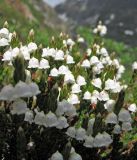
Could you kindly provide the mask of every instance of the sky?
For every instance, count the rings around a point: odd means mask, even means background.
[[[65,1],[66,0],[43,0],[51,6],[54,7],[58,4]]]

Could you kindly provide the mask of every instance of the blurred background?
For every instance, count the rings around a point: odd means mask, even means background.
[[[120,58],[122,59],[122,63],[128,67],[133,61],[137,59],[137,0],[0,0],[0,25],[3,25],[4,21],[8,21],[10,30],[12,31],[16,30],[19,36],[23,41],[27,35],[30,29],[33,28],[35,32],[37,42],[46,45],[48,40],[52,35],[57,36],[60,32],[64,32],[68,33],[72,36],[70,37],[74,37],[78,34],[82,35],[87,41],[87,43],[92,43],[93,37],[92,30],[100,20],[106,25],[108,29],[108,33],[105,39],[105,44],[110,52],[115,51]]]

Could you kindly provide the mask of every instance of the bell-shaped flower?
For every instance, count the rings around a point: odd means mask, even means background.
[[[11,109],[11,113],[13,114],[22,115],[20,114],[25,114],[28,109],[27,107],[27,103],[21,99],[19,99],[15,101],[14,102],[10,107]]]
[[[119,121],[124,122],[131,122],[132,121],[131,116],[128,110],[127,110],[123,108],[122,108],[119,113],[118,116]]]
[[[100,101],[108,101],[109,100],[109,96],[107,92],[103,90],[103,91],[100,92],[98,98]]]
[[[10,84],[5,86],[4,86],[1,91],[0,94],[0,100],[3,100],[10,101],[14,100],[14,96],[13,98],[14,92],[14,87]]]
[[[75,127],[69,127],[67,130],[66,134],[70,137],[73,138],[75,138],[76,134],[76,130]]]
[[[30,54],[28,50],[28,47],[26,46],[22,46],[20,49],[20,51],[22,54],[25,60],[30,60]]]
[[[112,64],[112,66],[114,66],[118,69],[120,65],[118,59],[113,59]]]
[[[34,96],[39,94],[40,92],[39,88],[37,84],[33,82],[29,83],[28,85],[30,88],[31,94],[32,92],[31,96]]]
[[[64,75],[68,73],[69,71],[68,67],[67,67],[63,65],[61,66],[60,66],[58,70],[59,72],[59,74]]]
[[[129,122],[123,122],[122,125],[122,130],[125,131],[131,131],[132,129],[131,123]]]
[[[29,86],[27,86],[29,85],[24,82],[20,81],[15,85],[14,91],[15,95],[15,98],[24,97],[31,97],[32,95],[32,93]]]
[[[71,153],[68,160],[82,160],[82,157],[78,154],[76,152],[72,152],[74,153]]]
[[[105,143],[105,145],[106,147],[110,145],[113,141],[111,137],[108,133],[104,132],[103,131],[103,136]]]
[[[87,90],[84,94],[83,99],[86,100],[91,100],[91,93],[88,91]]]
[[[75,62],[72,56],[71,55],[67,55],[66,59],[66,63],[69,64],[74,64]]]
[[[50,159],[48,160],[63,160],[63,158],[62,154],[57,151],[56,153],[55,151],[54,155],[53,153]]]
[[[4,38],[1,38],[0,41],[0,47],[8,46],[9,44],[8,40]]]
[[[59,50],[56,52],[55,59],[57,62],[59,60],[60,61],[64,60],[64,52],[61,50]]]
[[[92,71],[94,75],[100,74],[102,71],[98,66],[93,66]]]
[[[82,62],[81,66],[84,68],[90,68],[90,63],[88,59],[86,59]]]
[[[64,79],[64,83],[68,84],[68,83],[72,84],[75,83],[75,79],[73,74],[71,73],[67,73],[69,74],[65,74]]]
[[[63,116],[61,116],[60,118],[59,116],[57,123],[56,128],[61,129],[66,128],[70,125],[67,123],[67,119]]]
[[[87,133],[88,135],[92,135],[93,131],[93,127],[95,120],[95,118],[93,118],[89,120],[88,124]]]
[[[37,58],[34,57],[30,59],[29,62],[28,68],[38,68],[39,66],[39,62]]]
[[[97,65],[95,64],[99,63],[99,61],[98,57],[94,56],[92,56],[90,60],[90,64],[93,65]]]
[[[50,72],[49,76],[50,75],[52,77],[58,77],[59,73],[59,71],[55,68],[53,68]]]
[[[132,68],[133,72],[135,70],[137,70],[137,61],[136,61],[132,64]]]
[[[40,112],[36,111],[36,114],[34,119],[34,123],[38,125],[45,125],[43,126],[47,127],[46,121],[46,117],[43,111]]]
[[[68,38],[70,39],[67,39],[66,44],[69,46],[73,46],[75,43],[72,39]]]
[[[91,48],[88,48],[86,52],[87,52],[87,56],[90,56],[92,52]]]
[[[115,134],[120,134],[121,133],[121,129],[120,125],[116,124],[114,127],[113,132]]]
[[[75,136],[76,140],[81,140],[81,141],[85,139],[86,135],[86,132],[84,128],[78,128],[76,131],[76,138]]]
[[[104,108],[109,112],[112,112],[115,104],[115,100],[109,99],[111,100],[109,100],[104,104]]]
[[[79,85],[75,83],[75,84],[72,85],[72,91],[70,91],[74,94],[80,93],[81,92],[80,87]]]
[[[55,114],[50,111],[47,115],[46,113],[46,123],[48,127],[55,127],[57,124],[57,118]]]
[[[31,41],[28,45],[28,51],[31,53],[36,51],[37,49],[38,48],[36,43],[32,42]]]
[[[9,37],[9,30],[7,28],[4,28],[0,29],[0,38],[3,38],[8,39]]]
[[[94,147],[101,147],[105,146],[105,141],[103,136],[104,135],[99,133],[95,136],[94,141]]]
[[[93,148],[94,146],[94,138],[91,136],[86,136],[85,139],[85,141],[83,145],[88,148]]]
[[[104,47],[100,49],[100,53],[101,55],[106,57],[107,55],[108,57],[108,50],[107,52],[106,47],[105,49]]]
[[[63,101],[66,103],[64,103],[65,111],[65,115],[69,117],[73,117],[77,115],[77,114],[75,106],[74,107],[71,103]]]
[[[128,108],[128,110],[132,112],[136,112],[137,111],[137,107],[135,103],[131,104]]]
[[[91,104],[97,104],[97,100],[98,101],[97,97],[93,96],[91,96]]]
[[[66,109],[65,105],[65,101],[64,100],[60,102],[59,101],[57,105],[56,114],[57,116],[61,116],[65,113]]]
[[[83,37],[79,37],[77,40],[78,43],[84,43],[85,41]]]
[[[86,84],[86,82],[84,77],[79,75],[80,76],[78,76],[76,81],[79,86],[87,85]]]
[[[2,61],[11,61],[12,59],[12,53],[9,49],[8,51],[6,51],[3,55]]]
[[[81,103],[80,102],[78,96],[75,94],[71,94],[68,100],[69,103],[73,104],[73,105]]]
[[[31,110],[27,110],[25,114],[25,116],[24,121],[29,122],[31,125],[33,122],[34,116],[32,111]]]
[[[18,54],[19,56],[20,50],[18,47],[16,47],[12,49],[12,56],[13,58],[17,56]]]
[[[42,58],[39,65],[39,69],[46,69],[50,68],[49,63],[49,61],[43,58]]]
[[[44,48],[42,53],[42,57],[49,57],[50,56],[54,58],[56,54],[56,50],[53,48]]]
[[[117,116],[114,112],[112,112],[108,114],[105,120],[106,123],[109,124],[117,124],[118,123]]]
[[[100,78],[95,78],[97,79],[93,79],[92,82],[93,86],[97,87],[95,88],[100,88],[100,90],[102,86],[102,82]]]

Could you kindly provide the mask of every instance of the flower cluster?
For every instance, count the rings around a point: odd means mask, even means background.
[[[14,117],[18,118],[17,126],[21,126],[25,130],[29,130],[29,128],[36,126],[31,132],[30,130],[29,138],[33,137],[33,143],[28,142],[29,148],[33,147],[35,143],[34,133],[36,129],[41,134],[37,138],[39,139],[42,133],[48,134],[48,131],[53,131],[61,135],[59,138],[65,137],[66,142],[71,142],[70,149],[67,150],[68,158],[70,160],[81,160],[83,157],[78,154],[73,147],[75,147],[75,142],[82,144],[83,147],[88,148],[100,148],[112,146],[112,143],[115,135],[120,135],[125,132],[132,130],[132,118],[131,113],[136,112],[137,108],[135,103],[129,104],[127,108],[124,103],[124,97],[127,86],[120,80],[125,70],[124,66],[120,64],[119,60],[109,53],[106,48],[99,43],[95,43],[85,50],[85,54],[78,48],[79,44],[85,41],[81,36],[76,42],[69,38],[63,33],[57,40],[53,38],[51,44],[43,48],[39,46],[33,41],[28,42],[26,45],[19,45],[14,47],[10,42],[12,38],[7,28],[2,28],[0,31],[0,46],[9,46],[3,49],[2,63],[9,71],[9,75],[7,75],[7,81],[1,84],[0,101],[4,109],[5,113],[11,116],[11,123],[14,123]],[[60,148],[61,143],[58,147],[53,148],[54,152],[47,157],[51,160],[63,160],[64,156],[63,152]],[[99,33],[101,36],[106,34],[107,30],[105,26],[100,23],[94,31],[94,33]],[[137,69],[136,61],[133,65],[133,70]],[[27,131],[24,137],[28,135]],[[108,126],[112,126],[111,130]],[[48,135],[49,139],[52,135]],[[19,144],[23,144],[22,140]],[[19,127],[19,132],[22,132]],[[51,137],[50,141],[53,141]],[[26,124],[28,128],[26,129]]]

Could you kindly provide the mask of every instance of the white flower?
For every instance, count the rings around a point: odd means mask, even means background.
[[[68,73],[69,71],[68,67],[67,67],[63,65],[61,66],[60,66],[58,70],[59,70],[59,74],[64,75]]]
[[[108,57],[108,53],[106,49],[106,48],[101,48],[100,50],[100,54],[106,57],[107,55]]]
[[[121,90],[122,89],[119,82],[116,82],[116,80],[108,79],[105,83],[105,90],[111,90],[112,93],[119,93]]]
[[[39,69],[46,69],[50,68],[48,60],[47,60],[43,58],[42,58],[40,62]]]
[[[105,142],[105,146],[109,146],[113,141],[111,137],[108,133],[104,132],[103,133],[103,137]]]
[[[91,96],[91,104],[97,104],[97,97],[93,96]]]
[[[57,118],[55,114],[50,111],[47,115],[46,113],[46,117],[45,120],[46,118],[46,123],[48,127],[53,127],[57,125]]]
[[[133,72],[135,70],[137,70],[137,61],[132,64],[132,68]]]
[[[89,47],[87,50],[87,56],[90,56],[92,52],[92,51]]]
[[[78,85],[81,86],[86,85],[86,82],[84,77],[79,75],[77,78],[77,80],[76,80]]]
[[[27,107],[27,103],[21,99],[19,99],[15,101],[14,102],[10,107],[11,109],[11,113],[14,114],[20,115],[21,114],[25,114],[28,109]]]
[[[75,138],[76,134],[76,130],[75,127],[69,127],[67,130],[66,134],[70,137],[73,138]]]
[[[37,48],[38,48],[36,43],[30,42],[28,45],[28,51],[31,53],[37,50]]]
[[[85,68],[90,68],[90,63],[88,59],[86,59],[82,62],[81,66]]]
[[[122,130],[124,131],[128,131],[132,130],[132,127],[130,122],[123,122],[122,125]]]
[[[18,54],[19,56],[20,50],[18,47],[16,47],[12,49],[12,56],[13,58],[17,56]]]
[[[32,96],[38,95],[40,92],[39,88],[37,84],[33,82],[32,82],[28,84],[28,87],[30,87],[31,95]]]
[[[14,90],[15,96],[14,94],[15,98],[26,97],[31,97],[32,93],[31,93],[30,89],[27,84],[21,81],[19,81],[15,86]]]
[[[12,55],[11,51],[7,51],[3,54],[3,58],[2,61],[11,61],[12,59]]]
[[[118,115],[119,119],[119,121],[124,122],[131,122],[132,121],[131,116],[128,110],[127,110],[123,108],[122,108],[119,113]]]
[[[109,112],[112,112],[115,104],[115,100],[109,99],[111,100],[109,100],[104,104],[104,108]]]
[[[118,60],[117,59],[113,59],[112,64],[114,66],[118,69],[120,65]]]
[[[29,62],[28,68],[38,68],[39,66],[39,62],[37,58],[34,57],[30,59]]]
[[[25,116],[24,121],[29,122],[31,125],[33,122],[34,116],[32,111],[30,110],[28,110],[25,114]]]
[[[11,101],[15,98],[13,98],[14,92],[14,87],[10,84],[5,86],[4,86],[1,91],[0,94],[0,100],[4,100]]]
[[[55,68],[53,68],[50,72],[50,76],[54,77],[58,77],[59,73],[57,69]]]
[[[68,100],[68,102],[74,105],[75,104],[79,104],[80,102],[77,95],[75,94],[71,94]]]
[[[99,95],[99,92],[96,90],[94,90],[92,94],[93,97],[94,95],[97,99]]]
[[[90,60],[90,64],[93,65],[97,65],[95,64],[99,63],[99,61],[98,57],[94,56],[92,56]]]
[[[56,53],[56,50],[53,48],[43,48],[42,57],[47,57],[52,56],[50,57],[55,57]]]
[[[59,153],[58,151],[53,154],[52,155],[50,159],[51,160],[63,160],[63,155],[62,157],[61,153]]]
[[[62,50],[58,50],[56,53],[55,58],[56,61],[60,60],[60,61],[64,60],[64,52]]]
[[[114,112],[112,112],[108,114],[105,120],[106,123],[113,124],[117,124],[118,123],[117,116]]]
[[[102,82],[100,78],[95,78],[97,79],[93,79],[92,82],[93,86],[97,87],[95,88],[100,88],[101,90],[102,86]]]
[[[0,47],[8,46],[9,44],[7,39],[3,38],[1,38],[0,41]]]
[[[76,138],[75,136],[76,140],[84,140],[86,135],[86,132],[84,128],[78,128],[76,131]]]
[[[34,119],[34,123],[38,125],[45,125],[43,126],[47,127],[45,114],[44,113],[43,111],[39,112],[36,110],[36,114]]]
[[[65,113],[66,109],[65,104],[66,106],[66,101],[64,100],[60,102],[58,102],[58,103],[56,111],[56,115],[59,116],[63,115]],[[68,103],[68,102],[67,101],[67,103]]]
[[[67,160],[82,160],[82,157],[78,154],[76,152],[72,152],[74,153],[71,153],[69,159]]]
[[[135,103],[131,104],[128,108],[128,110],[132,112],[136,112],[137,111],[137,107]]]
[[[95,136],[94,141],[94,147],[101,147],[105,146],[105,143],[104,138],[102,134],[99,133]]]
[[[83,99],[86,100],[91,100],[91,93],[88,91],[87,90],[84,94],[84,95]]]
[[[70,103],[67,102],[65,105],[66,108],[65,115],[69,117],[72,117],[77,115],[75,106],[74,106]]]
[[[21,53],[22,53],[25,60],[30,60],[30,54],[28,50],[27,46],[22,46],[20,49]]]
[[[120,125],[116,124],[114,127],[113,133],[116,134],[120,134],[121,133],[121,129]]]
[[[94,138],[91,136],[86,136],[85,139],[85,143],[83,145],[88,148],[93,148],[94,144]]]
[[[107,27],[106,26],[101,24],[100,22],[95,29],[94,28],[93,33],[97,34],[97,32],[100,36],[104,36],[107,32]]]
[[[100,101],[108,101],[109,100],[109,96],[107,92],[103,90],[103,91],[100,92],[98,98]]]
[[[0,38],[4,38],[8,39],[9,37],[9,30],[7,28],[4,28],[0,29]]]
[[[74,94],[80,93],[81,92],[80,87],[79,85],[75,83],[76,84],[73,84],[71,93],[72,92]]]
[[[30,83],[31,81],[31,75],[30,71],[26,69],[25,71],[26,77],[25,83],[26,81],[26,83]]]
[[[125,70],[125,67],[122,65],[120,65],[118,69],[118,74],[123,74]]]
[[[57,123],[56,128],[60,129],[67,128],[69,126],[67,122],[67,120],[64,116],[60,116],[62,117],[59,117]]]
[[[77,40],[78,43],[84,43],[85,41],[83,37],[79,37]]]
[[[96,66],[95,65],[92,69],[92,71],[94,75],[99,74],[103,71],[102,70]]]
[[[67,39],[66,44],[69,46],[73,46],[75,43],[72,39],[68,38],[70,39]]]
[[[66,59],[66,63],[69,64],[74,64],[75,62],[72,56],[68,55],[67,55]]]
[[[64,81],[67,85],[68,83],[73,84],[75,81],[74,77],[72,73],[67,73],[69,74],[65,74],[64,79]]]

